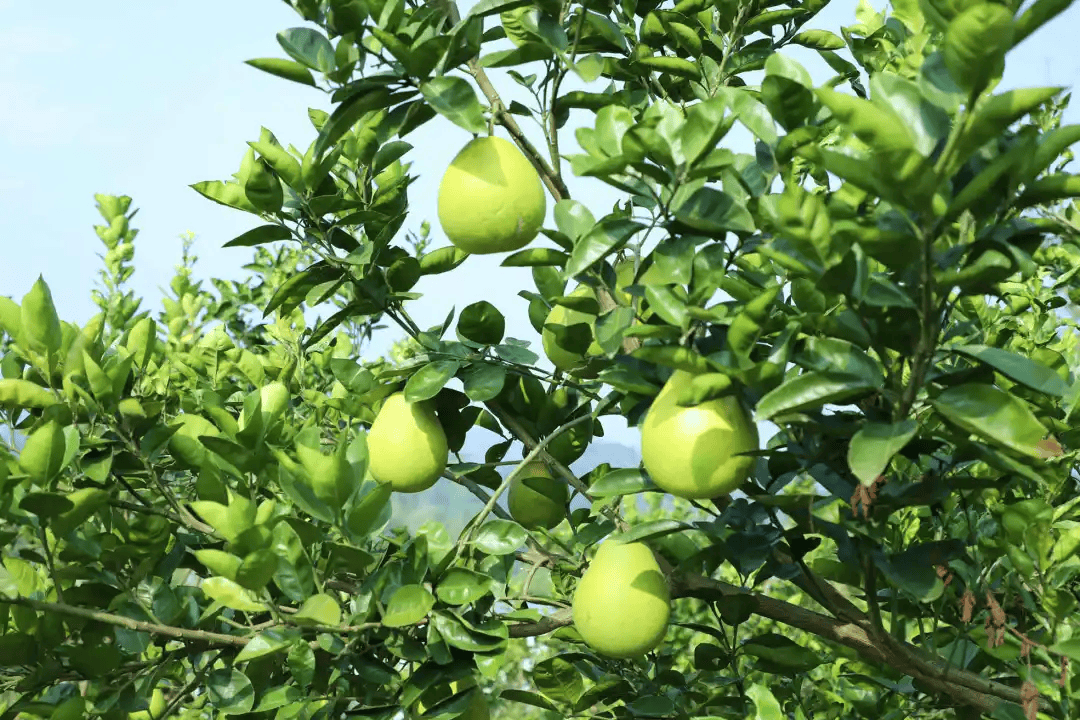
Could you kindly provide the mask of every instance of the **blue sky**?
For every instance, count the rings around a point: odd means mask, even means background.
[[[102,247],[91,226],[101,223],[93,197],[95,193],[128,194],[140,211],[133,224],[139,229],[131,287],[155,310],[181,256],[180,233],[196,233],[197,277],[239,277],[251,251],[220,246],[260,222],[256,217],[211,203],[187,187],[197,181],[228,178],[238,167],[248,141],[257,139],[264,124],[284,143],[305,149],[316,135],[306,116],[308,107],[331,109],[325,93],[259,72],[243,62],[256,57],[285,57],[274,34],[304,23],[286,3],[249,0],[222,2],[152,3],[117,0],[108,3],[52,2],[44,13],[38,4],[0,0],[0,215],[6,220],[0,234],[0,294],[20,299],[40,273],[51,287],[62,318],[82,324],[97,311],[91,300]],[[528,269],[498,268],[501,257],[473,257],[451,274],[423,279],[414,290],[426,294],[409,309],[422,328],[441,322],[451,303],[459,309],[482,298],[495,304],[507,315],[508,334],[538,343],[517,290],[532,286]],[[1080,75],[1080,57],[1073,46],[1080,23],[1080,4],[1076,4],[1010,54],[1001,90],[1028,85],[1072,85]],[[432,248],[448,244],[437,224],[437,185],[450,160],[472,135],[438,116],[404,139],[415,146],[405,157],[418,179],[410,188],[410,216],[404,228],[417,232],[425,219],[432,223]],[[622,196],[596,180],[573,178],[566,163],[563,170],[573,197],[589,206],[599,218]],[[835,31],[854,23],[855,1],[835,0],[808,26]],[[488,72],[507,105],[514,99],[532,106],[532,100],[502,70]],[[818,84],[833,74],[815,53],[794,47],[787,53],[806,66]],[[592,116],[577,110],[560,133],[563,153],[578,152],[573,131]],[[609,441],[636,448],[638,432],[605,420]],[[751,136],[738,125],[724,141],[737,152],[752,152]],[[364,354],[381,356],[401,334],[391,327]],[[527,135],[541,147],[543,136],[538,125],[518,118]],[[587,88],[572,74],[562,90]],[[1075,102],[1065,122],[1080,122]],[[598,460],[591,453],[580,461],[586,468]],[[602,80],[587,87],[598,92],[607,82]],[[462,15],[475,3],[458,2]],[[554,226],[549,197],[547,226]]]

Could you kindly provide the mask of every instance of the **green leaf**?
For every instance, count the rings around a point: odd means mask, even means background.
[[[865,485],[871,485],[887,466],[892,457],[904,447],[915,435],[918,429],[917,421],[908,419],[900,422],[891,424],[866,422],[855,434],[850,441],[848,452],[848,464],[853,474]]]
[[[415,624],[427,616],[434,604],[435,600],[434,596],[422,586],[413,584],[400,587],[392,595],[382,618],[382,624],[388,627],[403,627]]]
[[[298,534],[288,522],[279,522],[274,526],[272,549],[279,558],[278,567],[273,579],[278,588],[293,601],[301,602],[315,592],[314,571],[310,559]]]
[[[755,683],[747,689],[747,694],[753,702],[755,707],[755,720],[784,720],[785,716],[778,701],[766,684],[762,683]]]
[[[633,352],[633,357],[642,361],[688,371],[692,373],[703,373],[716,371],[707,359],[689,348],[671,345],[644,345]]]
[[[483,109],[471,85],[465,79],[455,76],[445,75],[433,78],[420,86],[420,92],[434,110],[462,128],[472,133],[480,133],[487,127],[483,115]]]
[[[327,73],[332,72],[336,66],[334,49],[329,40],[318,31],[310,28],[296,27],[277,33],[278,42],[288,55],[298,62],[312,69]]]
[[[1014,201],[1013,206],[1018,209],[1028,208],[1032,206],[1053,203],[1064,199],[1080,197],[1080,176],[1066,173],[1056,173],[1042,178],[1026,186],[1024,192]]]
[[[253,213],[259,212],[247,197],[242,186],[237,183],[224,183],[220,181],[203,181],[190,185],[192,189],[209,199],[225,206]]]
[[[392,511],[391,499],[392,493],[392,487],[388,485],[376,485],[356,503],[348,518],[348,527],[354,538],[360,540],[369,537],[372,533],[376,532],[389,521]]]
[[[515,9],[529,4],[528,0],[478,0],[471,8],[463,21],[473,18],[483,17],[509,10]]]
[[[249,712],[254,704],[254,690],[250,680],[243,673],[236,669],[227,667],[215,670],[207,675],[202,685],[206,690],[210,706],[223,715],[245,714]]]
[[[1032,33],[1063,12],[1072,5],[1073,0],[1035,0],[1016,20],[1012,43],[1012,47],[1017,46]]]
[[[242,562],[241,558],[222,550],[210,548],[191,551],[197,560],[213,574],[235,581],[236,572]]]
[[[226,607],[236,610],[247,612],[263,612],[267,609],[264,604],[260,602],[255,594],[227,578],[215,576],[203,580],[200,585],[203,592],[208,597]]]
[[[803,647],[786,636],[775,633],[767,633],[748,639],[741,647],[742,651],[749,655],[766,661],[773,666],[779,666],[790,672],[806,673],[811,671],[823,662],[821,655],[808,648]]]
[[[663,519],[636,524],[628,531],[617,535],[621,542],[637,542],[661,537],[692,528],[692,526],[677,520]]]
[[[843,39],[830,31],[817,29],[800,31],[791,39],[791,43],[817,50],[835,50],[844,48],[846,45]]]
[[[597,498],[618,496],[658,489],[642,470],[634,468],[624,468],[609,472],[602,476],[589,487],[590,495]]]
[[[1009,393],[990,385],[978,383],[950,387],[931,402],[935,409],[947,420],[965,431],[984,439],[997,443],[1031,458],[1040,457],[1038,444],[1048,433],[1047,428],[1039,421],[1025,402]]]
[[[1038,392],[1059,397],[1065,397],[1069,390],[1068,386],[1055,371],[1043,364],[1018,354],[998,348],[981,345],[961,345],[948,347],[952,351],[966,355],[992,367],[1008,377]]]
[[[23,297],[21,305],[20,331],[19,342],[32,351],[43,353],[55,353],[60,349],[63,339],[61,326],[51,292],[40,274],[29,292]]]
[[[881,386],[884,382],[884,374],[879,363],[860,348],[845,340],[828,337],[812,337],[807,340],[804,351],[804,356],[799,359],[801,363],[810,369],[844,374],[859,378],[872,386]]]
[[[237,664],[283,651],[291,647],[299,636],[294,631],[286,630],[273,629],[261,632],[251,639],[233,660]]]
[[[572,277],[586,271],[603,258],[621,248],[636,233],[645,228],[642,224],[617,216],[609,216],[602,219],[575,244],[569,261],[563,274],[567,277]]]
[[[537,663],[530,674],[535,687],[546,696],[557,702],[573,704],[579,698],[584,690],[584,682],[581,671],[567,659],[555,655]]]
[[[438,274],[450,271],[459,266],[470,254],[454,246],[447,246],[424,254],[419,260],[421,275]]]
[[[648,56],[637,59],[637,64],[654,71],[666,73],[671,75],[699,80],[701,76],[701,72],[695,63],[683,58],[663,55],[659,56]]]
[[[1013,10],[995,3],[978,3],[961,12],[949,22],[942,51],[944,60],[950,74],[959,86],[972,93],[981,93],[992,78],[1000,76],[1004,69],[1004,55],[1013,44],[1014,34]]]
[[[266,128],[262,128],[262,133],[269,138],[248,144],[268,163],[287,185],[297,190],[303,190],[301,162],[285,149],[275,142],[270,140],[273,136]]]
[[[265,587],[270,581],[276,572],[278,564],[278,558],[270,548],[263,548],[254,550],[245,556],[233,579],[244,588],[257,591]]]
[[[488,521],[482,526],[477,534],[474,542],[481,551],[489,555],[507,555],[516,551],[524,545],[528,537],[527,531],[515,522],[499,519]]]
[[[496,345],[502,340],[505,330],[505,319],[500,311],[493,305],[486,301],[479,301],[465,307],[460,314],[457,327],[458,332],[462,337],[481,345]]]
[[[331,148],[369,111],[383,109],[393,104],[395,97],[401,98],[403,92],[393,96],[383,87],[369,87],[357,91],[338,105],[321,128],[313,149],[312,154],[315,159],[322,159],[327,151]]]
[[[703,187],[698,189],[678,207],[675,215],[678,222],[694,230],[713,235],[722,235],[728,232],[752,232],[756,229],[753,217],[742,202],[718,189]]]
[[[971,156],[977,150],[988,142],[1002,135],[1009,126],[1059,94],[1065,88],[1057,87],[1029,88],[1031,87],[1004,92],[990,97],[976,106],[970,122],[961,134],[948,171],[953,172],[961,167]]]
[[[18,505],[21,509],[45,519],[52,518],[73,509],[74,505],[70,500],[59,494],[46,492],[31,492],[24,496]]]
[[[58,403],[57,398],[50,391],[31,381],[20,379],[5,378],[0,380],[0,405],[9,408],[45,408]]]
[[[494,398],[500,393],[505,383],[507,372],[505,367],[500,364],[481,362],[471,365],[463,370],[463,384],[465,393],[469,399],[475,402],[485,402]]]
[[[551,266],[564,267],[570,256],[564,252],[549,248],[529,248],[514,253],[505,258],[501,265],[505,267],[522,267]]]
[[[436,611],[432,615],[432,626],[449,646],[473,653],[493,654],[505,648],[507,636],[506,626],[502,622],[495,620],[485,621],[484,625],[496,632],[484,632],[479,626],[468,623],[464,618],[445,612]],[[447,705],[452,707],[456,700]],[[478,689],[471,692],[479,692]]]
[[[448,604],[457,606],[469,604],[478,600],[491,592],[493,581],[490,576],[463,568],[451,568],[438,582],[435,589],[438,599]]]
[[[267,224],[252,229],[225,243],[222,247],[249,247],[271,242],[290,239],[291,233],[288,228],[273,224]]]
[[[499,694],[500,699],[538,707],[553,712],[558,712],[558,707],[541,695],[530,691],[514,689],[504,689]],[[1078,650],[1080,650],[1080,641],[1078,641]]]
[[[257,58],[244,61],[246,64],[275,76],[313,87],[318,87],[310,71],[299,63],[279,58]]]
[[[405,397],[408,402],[420,402],[432,398],[439,393],[449,380],[457,373],[461,366],[458,361],[448,360],[433,361],[421,368],[409,378],[404,388]]]
[[[870,101],[835,91],[830,88],[824,87],[814,89],[819,98],[831,111],[838,123],[877,153],[890,153],[898,151],[915,151],[914,141],[907,127],[896,114]]]
[[[744,88],[725,85],[715,89],[715,96],[725,99],[739,121],[756,137],[770,146],[775,147],[779,140],[773,119],[765,105]]]
[[[92,515],[109,502],[109,493],[101,489],[92,487],[79,489],[66,496],[72,502],[72,509],[53,519],[51,527],[54,533],[60,537],[65,537],[75,529],[79,527]],[[85,464],[82,471],[86,472]]]
[[[37,483],[42,485],[50,481],[58,475],[66,464],[68,439],[64,427],[54,420],[39,427],[29,434],[18,457],[18,462],[21,469]],[[77,448],[78,437],[76,433],[75,439]]]
[[[768,420],[780,414],[798,412],[819,408],[826,404],[842,404],[879,387],[879,384],[869,382],[864,378],[840,372],[826,371],[809,371],[786,380],[780,385],[762,397],[757,406],[757,420]]]
[[[305,625],[313,625],[336,626],[341,622],[341,609],[336,600],[328,594],[317,594],[306,599],[299,611],[291,616],[291,621]]]

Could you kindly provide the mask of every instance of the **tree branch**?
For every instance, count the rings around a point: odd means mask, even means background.
[[[1,598],[0,602],[27,607],[36,610],[92,620],[115,626],[158,635],[163,635],[183,640],[197,641],[220,645],[244,647],[251,638],[206,631],[181,628],[140,621],[130,618],[100,611],[65,604],[42,601],[17,596]]]

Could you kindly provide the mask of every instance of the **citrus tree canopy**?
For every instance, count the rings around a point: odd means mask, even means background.
[[[1078,489],[1080,178],[1066,170],[1080,128],[1060,124],[1070,95],[1061,87],[998,87],[1009,52],[1070,5],[1063,0],[894,0],[887,14],[859,2],[854,23],[832,31],[809,26],[829,0],[479,0],[463,17],[452,0],[290,0],[304,24],[277,34],[284,57],[250,59],[253,68],[328,92],[333,111],[308,110],[317,139],[301,148],[265,129],[242,148],[233,178],[194,183],[197,193],[252,217],[253,227],[226,245],[253,249],[246,280],[197,282],[190,238],[162,306],[150,308],[125,288],[135,254],[132,197],[97,195],[104,260],[97,315],[81,326],[61,319],[43,278],[22,297],[0,299],[0,720],[211,718],[427,720],[953,718],[1080,718],[1080,493]],[[436,327],[419,328],[410,311],[427,276],[467,277],[475,253],[530,270],[533,282],[516,296],[532,326],[508,327],[502,310],[486,300],[455,309]],[[391,527],[393,501],[429,492],[435,483],[458,484],[477,502],[458,533],[437,522]],[[449,245],[407,231],[410,185],[419,174],[441,180],[438,219]],[[427,123],[460,133],[463,147],[450,167],[403,161],[412,131]],[[615,420],[641,431],[642,463],[598,462],[588,446]],[[609,212],[569,193],[570,178],[606,183],[624,196]],[[403,336],[388,360],[364,357],[374,331],[389,326]],[[502,68],[537,104],[508,103],[487,69]],[[816,85],[791,48],[817,53],[832,75]],[[737,125],[753,139],[752,149],[731,141]],[[585,122],[573,134],[564,129],[572,111]]]

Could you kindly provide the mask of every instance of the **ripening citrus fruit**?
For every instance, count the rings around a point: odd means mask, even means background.
[[[704,499],[728,494],[740,486],[749,475],[754,463],[754,457],[739,454],[759,449],[757,427],[735,397],[726,396],[690,407],[679,407],[677,403],[681,390],[692,382],[693,374],[677,369],[653,402],[641,427],[643,464],[656,485],[673,495],[690,499]]]
[[[552,476],[551,472],[543,461],[535,461],[528,464],[512,481],[508,491],[508,506],[511,517],[522,526],[529,529],[540,528],[551,529],[560,523],[566,515],[566,505],[569,499],[567,484],[563,481]]]
[[[528,160],[510,141],[494,136],[472,139],[456,156],[441,180],[438,197],[438,214],[441,225],[448,238],[456,247],[473,254],[488,254],[517,250],[529,243],[537,234],[543,222],[546,211],[546,198],[538,175]]]
[[[399,392],[389,396],[379,411],[367,435],[370,473],[378,482],[391,485],[394,491],[410,493],[423,491],[433,486],[445,468],[448,455],[448,440],[430,402],[409,403],[403,393]]]
[[[135,711],[128,714],[128,720],[158,720],[163,717],[167,704],[163,692],[159,689],[155,688],[152,692],[148,710]]]
[[[623,543],[610,539],[601,545],[577,585],[572,602],[573,624],[588,645],[601,654],[615,658],[635,657],[654,649],[662,640],[666,632],[670,611],[670,596],[667,582],[649,547],[641,543]]]
[[[595,315],[556,304],[551,310],[544,325],[559,325],[569,327],[581,324],[588,326],[592,339],[585,353],[578,353],[559,344],[554,332],[546,326],[541,335],[543,348],[548,358],[557,369],[564,372],[573,372],[587,378],[590,374],[582,371],[586,368],[589,358],[603,355],[603,351],[595,339]],[[581,285],[570,294],[571,297],[594,297],[594,291],[586,285]]]

